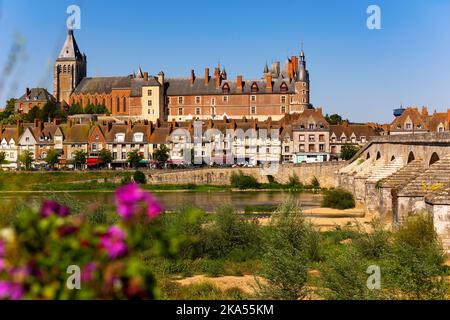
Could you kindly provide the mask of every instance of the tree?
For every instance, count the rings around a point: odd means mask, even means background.
[[[140,172],[139,170],[134,172],[133,177],[134,182],[138,183],[139,184],[146,184],[147,182],[147,180],[145,175],[141,170]]]
[[[6,153],[4,152],[0,152],[0,165],[5,163],[6,161]]]
[[[72,104],[69,109],[68,114],[71,115],[80,114],[84,114],[84,110],[83,109],[80,105],[75,103],[76,104]]]
[[[342,146],[340,155],[341,159],[346,160],[350,160],[360,149],[358,146],[346,143]]]
[[[58,155],[57,151],[54,149],[50,149],[52,150],[49,150],[46,156],[45,161],[51,168],[55,168],[53,167],[59,162]]]
[[[156,149],[153,154],[153,159],[159,162],[160,162],[164,163],[168,161],[170,157],[169,154],[169,150],[167,146],[165,145],[161,145],[160,148]]]
[[[325,117],[325,118],[330,125],[337,125],[342,124],[343,120],[341,116],[337,114],[328,115],[328,113]]]
[[[86,163],[87,155],[87,153],[83,151],[79,150],[78,149],[75,153],[74,158],[75,170],[79,164],[80,166]]]
[[[22,152],[19,157],[19,162],[24,166],[25,166],[26,171],[31,169],[31,165],[34,159],[32,151],[26,150]]]
[[[142,156],[140,155],[138,150],[134,150],[128,153],[128,157],[127,161],[130,165],[133,168],[138,167],[139,164],[142,159]]]
[[[110,164],[113,160],[112,154],[110,150],[106,149],[102,149],[99,154],[98,158],[101,164],[106,164],[106,165]]]
[[[34,106],[33,108],[29,110],[28,114],[25,116],[25,120],[31,123],[32,123],[36,120],[34,119],[39,119],[40,114],[40,110],[38,106]]]
[[[54,103],[48,102],[50,103],[45,104],[44,107],[40,110],[39,115],[40,120],[44,121],[48,121],[50,119],[54,119],[56,115],[57,107]]]

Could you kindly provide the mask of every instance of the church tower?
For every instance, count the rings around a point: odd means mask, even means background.
[[[76,87],[87,74],[87,60],[86,55],[81,53],[79,49],[73,34],[73,30],[69,29],[67,37],[54,66],[54,95],[59,103],[64,104],[69,104],[71,94]]]
[[[310,103],[310,85],[309,72],[306,67],[306,63],[305,54],[302,48],[300,55],[300,59],[297,73],[295,79],[295,94],[294,98],[296,106],[294,108],[299,110],[294,111],[302,112],[303,110],[311,108],[312,106]]]

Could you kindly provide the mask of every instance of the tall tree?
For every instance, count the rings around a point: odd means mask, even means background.
[[[48,151],[46,156],[45,161],[51,168],[55,168],[53,167],[59,162],[58,155],[57,151],[54,149],[52,149]]]
[[[108,165],[109,164],[113,161],[113,159],[111,151],[107,149],[102,149],[100,152],[98,157],[101,163],[104,164]]]
[[[358,146],[346,143],[347,144],[342,145],[340,155],[341,159],[346,160],[350,160],[360,149]]]
[[[88,156],[86,152],[80,150],[76,150],[78,151],[75,151],[74,158],[75,170],[79,164],[80,166],[86,163],[87,157]]]
[[[168,161],[170,157],[169,152],[169,148],[165,145],[161,145],[160,148],[156,149],[153,154],[153,158],[154,160],[159,162],[164,163]]]
[[[328,113],[325,117],[327,121],[330,125],[337,125],[342,124],[343,120],[341,116],[337,114],[328,115]]]
[[[143,157],[142,157],[138,151],[139,150],[134,150],[130,152],[129,152],[127,161],[133,169],[134,168],[138,167],[139,164]]]
[[[5,163],[6,161],[6,153],[4,152],[0,152],[0,165]]]
[[[30,170],[31,168],[32,163],[34,159],[33,158],[33,154],[31,151],[27,150],[26,150],[22,152],[19,157],[19,162],[24,166],[26,170]]]

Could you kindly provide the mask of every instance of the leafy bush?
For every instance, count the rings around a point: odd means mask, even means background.
[[[256,178],[252,176],[243,174],[243,172],[239,170],[239,173],[233,172],[230,178],[230,183],[233,188],[238,188],[242,190],[247,189],[258,189],[261,185],[258,183]]]
[[[315,175],[311,180],[310,185],[313,189],[319,189],[320,187],[320,183]]]
[[[212,220],[205,228],[203,235],[203,245],[205,255],[211,258],[215,258],[228,257],[233,254],[236,256],[236,251],[241,250],[247,252],[245,255],[239,254],[245,258],[250,258],[258,253],[258,246],[260,242],[260,230],[257,221],[248,221],[239,216],[232,207],[222,207],[217,210],[216,214],[213,215]]]
[[[328,257],[325,263],[320,266],[321,281],[324,288],[322,294],[325,298],[333,300],[370,300],[380,298],[379,291],[368,289],[367,284],[368,275],[366,271],[371,264],[351,246],[348,250],[334,254]]]
[[[399,295],[393,298],[412,299],[445,299],[448,292],[448,288],[442,276],[444,272],[443,261],[444,263],[444,253],[434,228],[432,215],[427,214],[421,214],[407,218],[394,236],[393,251],[388,257],[385,268],[387,276],[387,285],[400,289]]]
[[[355,207],[355,201],[353,196],[351,193],[341,189],[334,189],[325,191],[323,200],[322,201],[322,207],[332,208],[341,210],[353,208]]]
[[[308,268],[311,258],[315,258],[318,252],[319,245],[318,238],[311,226],[305,222],[303,217],[297,206],[292,203],[285,203],[273,216],[270,227],[270,231],[266,233],[265,241],[264,256],[262,260],[262,267],[261,276],[267,280],[267,283],[259,283],[260,295],[265,298],[274,299],[301,299],[306,297],[309,292],[306,285],[308,278]]]
[[[374,220],[370,223],[372,231],[360,231],[357,238],[354,241],[357,250],[365,257],[369,259],[375,259],[382,258],[384,254],[388,253],[391,248],[390,237],[390,233],[384,229],[382,224],[380,220]]]
[[[289,176],[289,181],[287,185],[290,188],[302,188],[303,186],[303,185],[300,181],[299,177],[294,173],[293,175]]]
[[[134,182],[135,182],[139,184],[145,184],[147,183],[147,179],[144,173],[138,170],[134,172],[133,178]]]
[[[136,184],[121,187],[116,193],[117,211],[120,219],[116,225],[94,224],[86,223],[86,215],[70,215],[70,209],[53,201],[47,201],[42,206],[40,212],[30,208],[23,209],[19,212],[15,223],[0,231],[0,299],[113,299],[136,298],[155,298],[157,293],[153,275],[144,265],[138,256],[140,251],[153,246],[144,235],[142,225],[146,225],[161,212],[161,208],[151,195],[139,189]],[[71,290],[66,283],[75,284],[68,273],[69,266],[76,266],[81,272],[81,290]],[[166,249],[163,243],[159,242],[160,251],[162,255]]]

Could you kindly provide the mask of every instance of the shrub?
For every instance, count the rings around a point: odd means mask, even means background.
[[[131,175],[128,174],[124,175],[121,179],[121,185],[125,185],[130,183],[132,182],[132,178]]]
[[[320,184],[317,178],[317,177],[314,176],[311,180],[310,185],[313,189],[318,189],[320,188]]]
[[[355,207],[355,201],[353,196],[351,193],[341,189],[333,189],[325,192],[324,197],[322,201],[322,207],[326,207],[331,208],[343,210],[353,208]]]
[[[260,185],[257,181],[255,177],[249,175],[245,175],[242,171],[239,171],[239,173],[233,172],[230,178],[230,183],[233,188],[238,188],[242,190],[247,189],[256,189],[260,187]]]
[[[299,177],[294,173],[293,175],[289,176],[289,178],[288,187],[293,188],[302,188],[303,186],[303,185],[300,181]]]
[[[134,172],[133,178],[134,182],[135,182],[139,184],[145,184],[147,183],[147,179],[144,173],[138,170]]]
[[[276,182],[275,178],[271,175],[268,175],[267,177],[268,183],[273,184],[277,183]]]
[[[267,283],[258,283],[260,294],[263,298],[276,299],[302,299],[306,297],[309,292],[306,285],[308,277],[308,267],[312,256],[315,256],[318,250],[318,239],[314,231],[310,225],[305,222],[301,213],[293,203],[286,203],[273,215],[270,227],[270,231],[266,233],[265,241],[264,256],[262,260],[262,265],[261,276],[267,280]]]
[[[248,221],[239,216],[232,207],[223,207],[218,209],[211,222],[205,229],[203,233],[203,243],[205,255],[211,258],[216,258],[229,257],[233,251],[240,250],[247,252],[245,255],[239,254],[245,258],[250,258],[256,255],[258,250],[257,250],[260,240],[260,230],[256,220],[252,221]]]
[[[371,264],[358,253],[353,247],[349,247],[346,251],[336,253],[328,257],[325,263],[320,266],[321,281],[324,288],[322,294],[325,298],[333,300],[363,300],[380,298],[379,291],[368,289],[367,284],[368,274],[366,273],[367,269]]]
[[[382,224],[380,220],[373,220],[370,224],[373,230],[367,231],[360,231],[357,238],[354,241],[357,250],[365,257],[369,259],[375,259],[382,258],[384,254],[388,253],[390,249],[390,233],[384,229]]]
[[[407,218],[394,236],[393,251],[388,257],[386,262],[385,271],[387,275],[387,285],[400,289],[399,295],[393,298],[412,299],[445,299],[448,292],[448,288],[442,276],[444,272],[443,264],[444,260],[444,253],[433,226],[433,219],[431,215],[427,214],[421,214]]]

